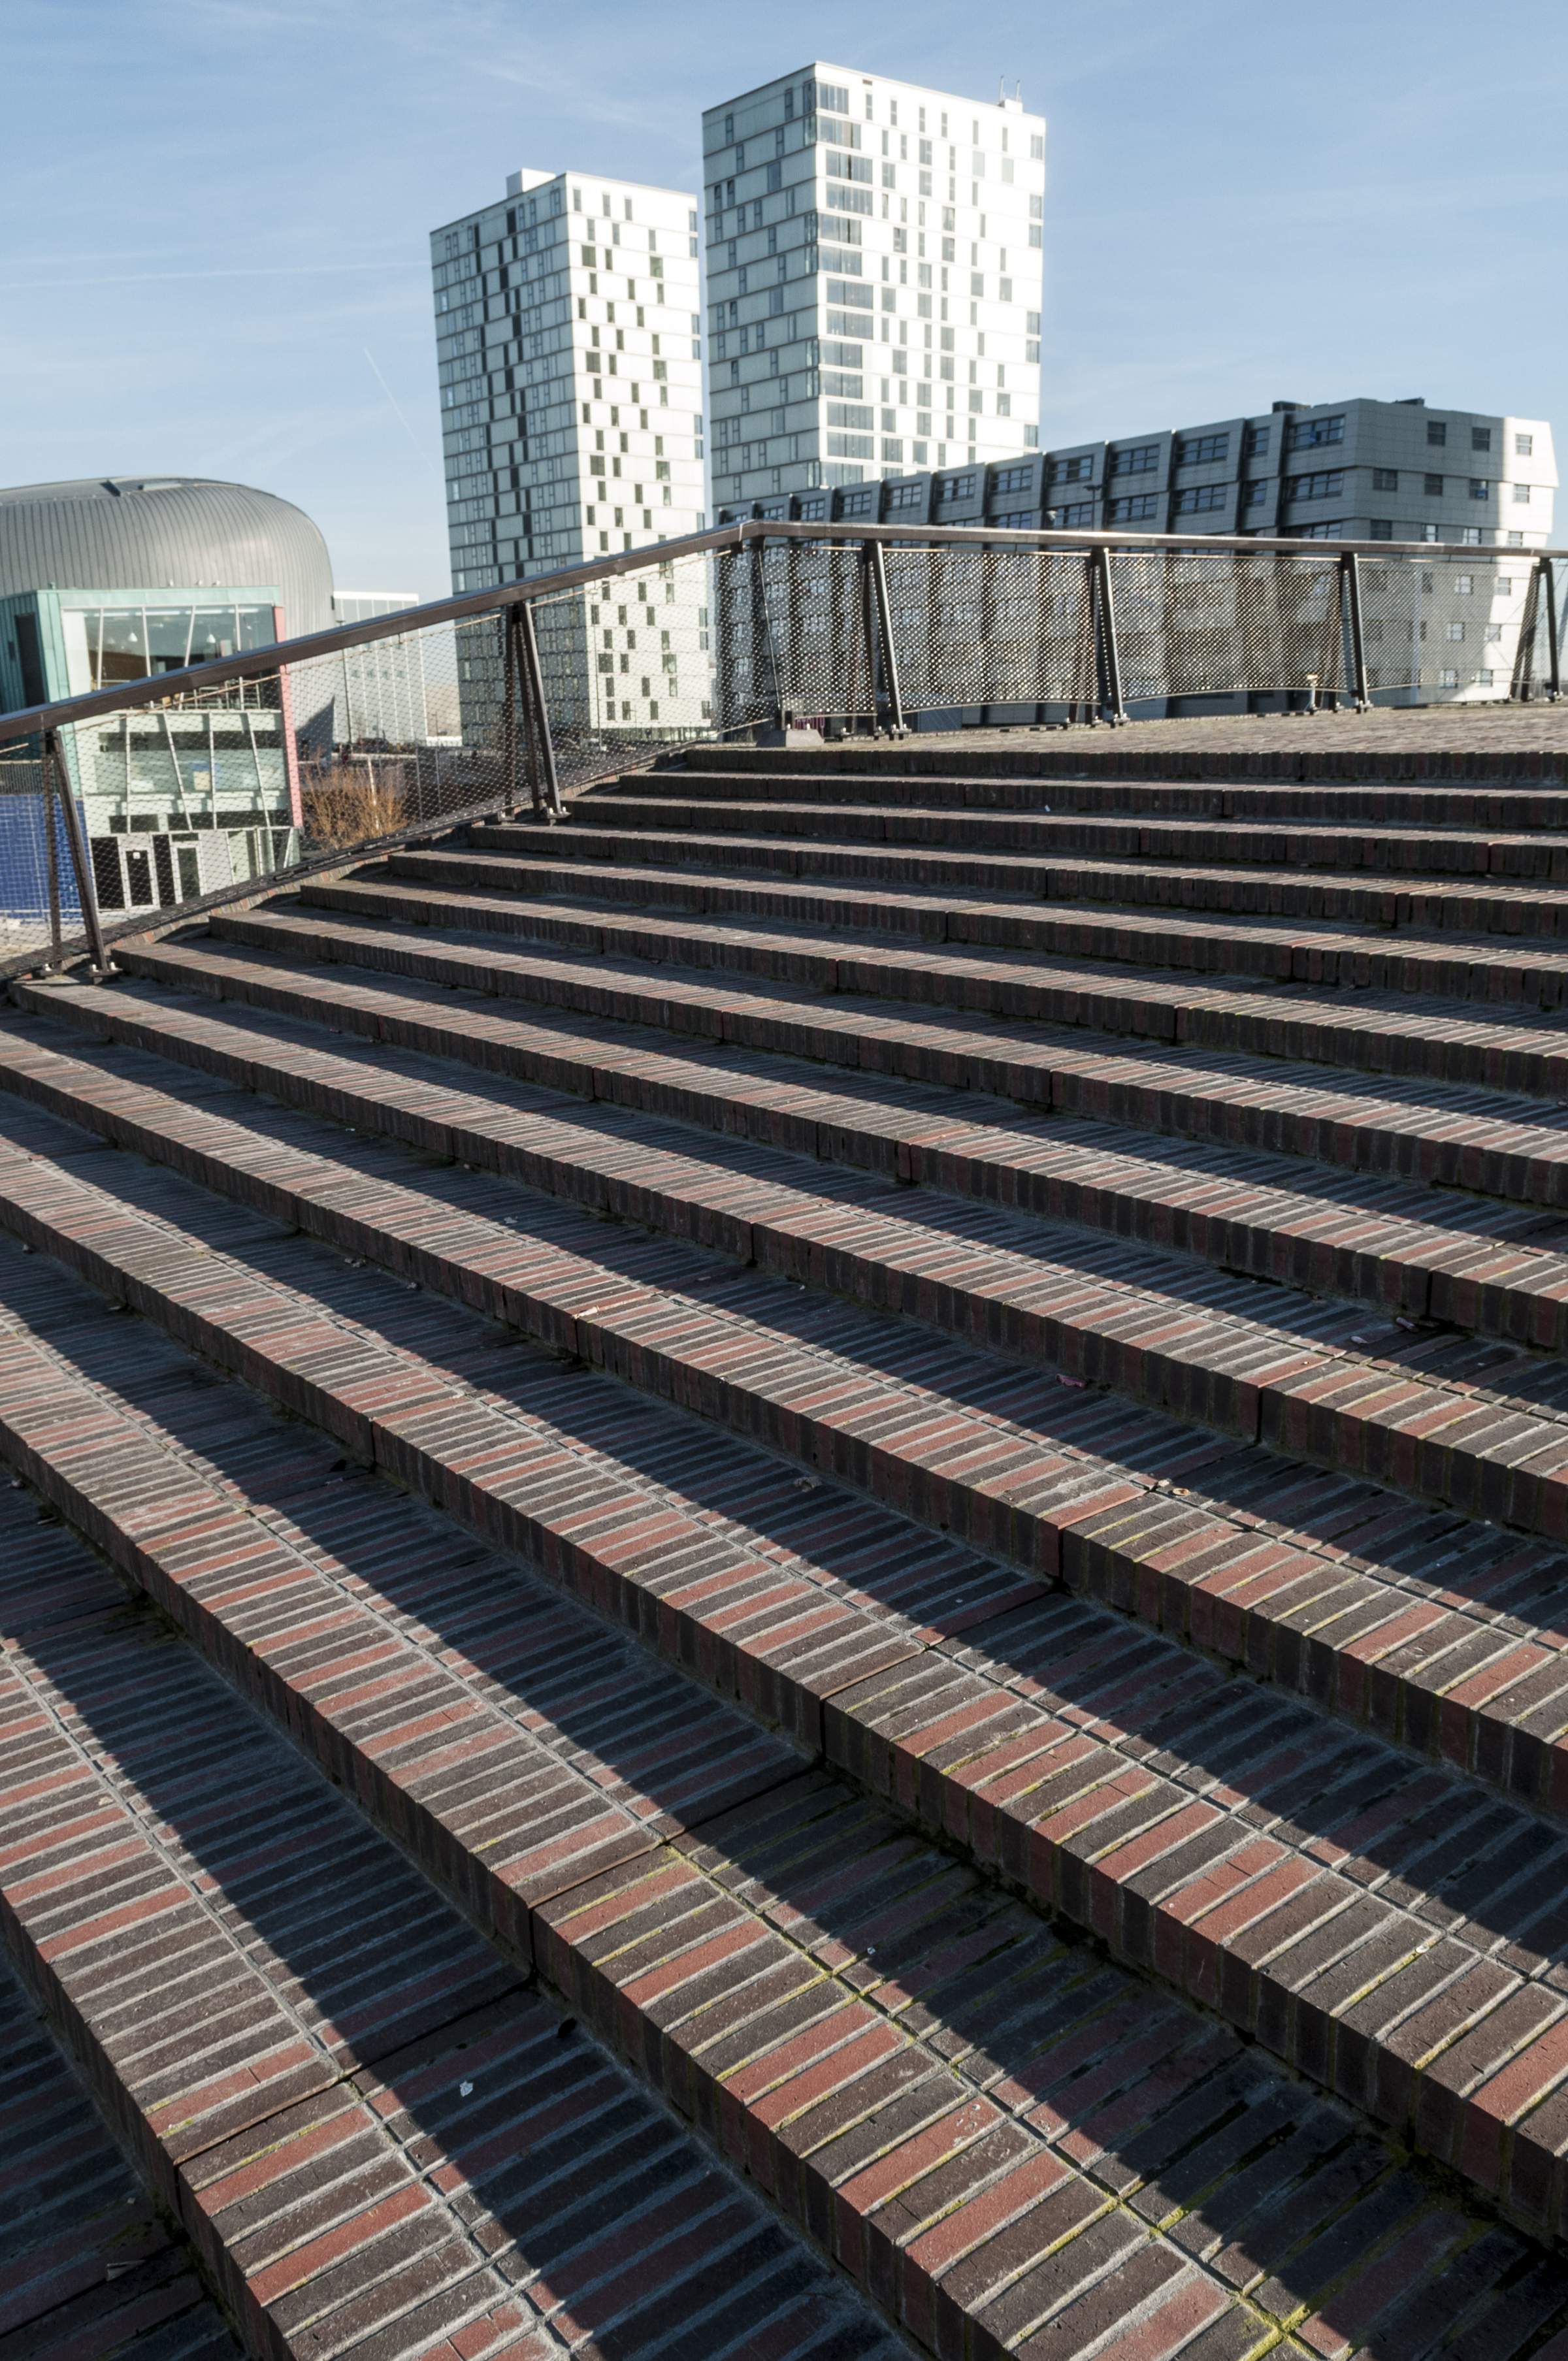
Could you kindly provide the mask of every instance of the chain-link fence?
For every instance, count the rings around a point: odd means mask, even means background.
[[[830,731],[893,726],[923,717],[1006,720],[1160,711],[1178,699],[1240,697],[1311,703],[1552,697],[1558,689],[1567,560],[1531,551],[1397,548],[748,522],[578,568],[133,683],[113,682],[25,715],[0,715],[0,972],[104,952],[104,939],[471,816],[525,807],[551,820],[575,791],[692,741],[811,721]]]

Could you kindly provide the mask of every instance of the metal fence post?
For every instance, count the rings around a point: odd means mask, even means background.
[[[870,544],[870,558],[877,622],[881,640],[883,681],[886,695],[889,731],[901,737],[905,731],[896,654],[892,626],[891,607],[883,546],[879,541]]]
[[[1109,549],[1102,544],[1092,553],[1093,576],[1098,601],[1102,704],[1106,718],[1113,727],[1127,721],[1124,704]]]
[[[516,808],[519,799],[519,727],[518,698],[521,681],[521,653],[519,642],[519,610],[515,605],[508,607],[503,614],[501,642],[503,685],[501,728],[501,751],[505,805],[509,811]]]
[[[92,972],[95,981],[114,972],[104,944],[88,847],[57,731],[45,733],[44,756],[46,766],[52,769],[92,960]],[[58,957],[60,936],[58,868],[54,854],[53,825],[49,825],[51,910]]]
[[[519,642],[532,717],[532,731],[535,752],[531,766],[534,808],[552,820],[564,815],[532,600],[519,603]]]
[[[780,671],[768,608],[765,566],[765,536],[759,535],[751,544],[753,555],[751,577],[751,671],[755,718],[761,718],[762,684],[765,676],[771,687],[770,727],[782,732],[788,724],[783,696]]]
[[[1541,591],[1543,561],[1538,559],[1530,571],[1509,692],[1511,701],[1529,702],[1530,698],[1536,634],[1539,628],[1541,603]]]
[[[1548,681],[1547,695],[1549,701],[1559,701],[1562,694],[1561,673],[1561,650],[1554,568],[1552,558],[1546,556],[1541,562],[1545,597],[1545,608],[1548,650]]]
[[[1359,557],[1356,552],[1343,554],[1340,561],[1342,613],[1349,631],[1354,708],[1359,713],[1369,710],[1371,702],[1367,682]]]
[[[872,562],[872,544],[862,541],[858,544],[857,571],[860,636],[865,671],[867,702],[872,735],[879,734],[880,701],[878,670],[878,641],[874,581]]]

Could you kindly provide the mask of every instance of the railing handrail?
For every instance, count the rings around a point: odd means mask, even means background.
[[[1004,543],[1081,550],[1167,549],[1197,555],[1270,552],[1324,564],[1343,555],[1421,561],[1504,558],[1530,564],[1568,558],[1568,549],[1477,547],[1451,544],[1312,540],[1287,535],[1141,533],[1103,529],[1049,529],[850,520],[747,519],[534,576],[396,610],[387,615],[277,642],[247,652],[0,715],[0,744],[12,743],[72,723],[155,705],[240,679],[258,677],[355,648],[555,597],[599,581],[704,555],[743,548],[748,543],[775,539],[956,545]]]

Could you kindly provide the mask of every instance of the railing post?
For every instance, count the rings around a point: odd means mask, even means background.
[[[519,610],[515,604],[505,609],[502,619],[502,645],[503,691],[501,726],[501,752],[505,807],[510,811],[515,809],[519,801],[519,723],[518,702],[522,658],[519,639]]]
[[[1342,614],[1348,624],[1350,642],[1354,708],[1359,712],[1368,711],[1371,703],[1367,679],[1361,589],[1359,555],[1354,551],[1342,555],[1340,562]]]
[[[869,546],[876,619],[881,641],[883,681],[887,699],[889,730],[899,737],[905,733],[895,647],[893,636],[891,609],[883,545],[875,540]]]
[[[1127,719],[1124,704],[1109,549],[1102,544],[1092,552],[1093,577],[1098,598],[1102,670],[1102,704],[1107,719],[1113,727],[1125,723]]]
[[[879,734],[880,705],[874,586],[871,562],[871,544],[861,540],[857,545],[857,582],[861,648],[865,667],[866,691],[872,735]]]
[[[1559,701],[1562,694],[1561,673],[1561,649],[1553,560],[1549,556],[1543,556],[1541,563],[1544,588],[1548,648],[1548,700],[1554,702]]]
[[[532,599],[518,603],[518,635],[532,719],[535,757],[531,766],[534,808],[552,820],[564,816]]]
[[[46,766],[52,769],[92,960],[92,974],[96,981],[115,972],[106,953],[88,848],[80,813],[77,808],[57,731],[45,733],[44,756]],[[58,957],[60,939],[58,869],[54,855],[53,825],[49,825],[51,910]]]
[[[751,574],[751,676],[754,703],[760,709],[764,675],[771,686],[770,720],[767,726],[782,732],[788,722],[782,694],[781,675],[768,608],[765,566],[765,536],[758,535],[751,544],[753,555]]]
[[[1510,684],[1510,700],[1530,702],[1536,636],[1539,626],[1541,602],[1541,592],[1543,561],[1539,559],[1530,566]]]

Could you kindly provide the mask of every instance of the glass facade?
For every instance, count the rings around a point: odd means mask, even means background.
[[[291,857],[300,814],[296,735],[277,678],[221,686],[193,704],[158,704],[66,728],[60,742],[89,837],[100,904],[108,917],[167,906],[179,898],[250,878]],[[11,708],[92,692],[269,645],[279,637],[280,595],[273,586],[164,588],[128,590],[48,590],[16,594],[0,604],[0,703]]]

